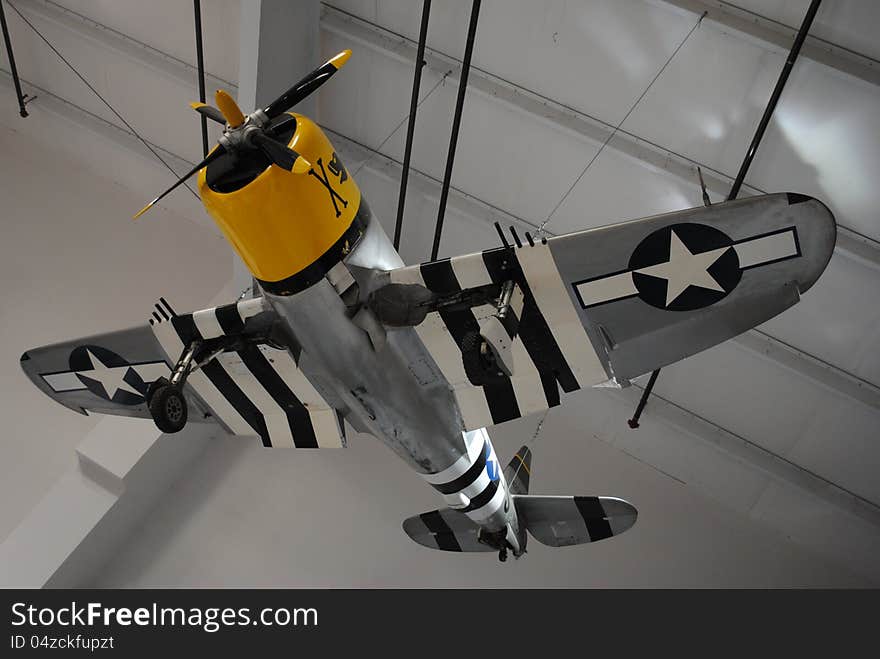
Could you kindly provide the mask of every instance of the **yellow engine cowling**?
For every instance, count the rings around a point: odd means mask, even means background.
[[[288,295],[301,291],[319,280],[352,249],[363,234],[369,220],[369,212],[362,203],[360,190],[336,153],[330,141],[319,127],[305,116],[291,113],[297,120],[297,128],[288,145],[311,164],[311,169],[305,174],[294,174],[272,164],[242,188],[231,192],[218,192],[208,187],[205,168],[199,173],[198,186],[205,207],[265,290],[278,295]]]

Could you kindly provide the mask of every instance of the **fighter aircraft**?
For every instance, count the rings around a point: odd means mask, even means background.
[[[824,271],[836,241],[833,213],[818,200],[796,193],[769,194],[551,237],[506,240],[494,249],[408,266],[401,260],[327,136],[311,119],[289,110],[330,78],[351,56],[346,50],[312,72],[268,106],[245,116],[227,92],[217,91],[215,107],[193,103],[195,110],[225,126],[218,145],[195,167],[147,206],[141,214],[196,172],[201,201],[256,279],[253,294],[219,307],[177,314],[162,297],[148,324],[30,350],[20,357],[25,374],[46,394],[71,410],[151,418],[163,433],[176,433],[189,422],[218,424],[231,434],[258,436],[265,447],[316,449],[346,446],[344,422],[381,440],[443,497],[446,507],[406,519],[402,528],[415,542],[439,550],[523,555],[528,535],[554,548],[598,541],[624,532],[636,522],[637,508],[620,498],[593,496],[530,496],[531,451],[524,446],[503,470],[486,428],[559,406],[571,393],[586,387],[625,386],[631,379],[704,350],[764,322],[796,303]]]

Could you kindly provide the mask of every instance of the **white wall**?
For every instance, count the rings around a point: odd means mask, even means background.
[[[19,368],[19,356],[29,348],[146,322],[159,294],[181,309],[204,307],[232,274],[232,261],[226,243],[214,231],[160,207],[135,223],[130,218],[156,190],[131,190],[90,169],[103,166],[99,159],[71,158],[53,124],[56,118],[35,103],[27,120],[6,112],[0,115],[0,197],[4,205],[0,222],[0,271],[4,300],[0,308],[0,411],[0,539],[5,537],[74,461],[74,448],[95,424],[98,417],[84,417],[54,403],[31,384]],[[139,157],[92,134],[93,156],[104,155],[105,175],[124,177],[123,170],[143,167]]]

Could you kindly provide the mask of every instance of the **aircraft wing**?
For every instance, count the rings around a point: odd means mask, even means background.
[[[686,210],[564,235],[520,247],[505,247],[390,271],[391,283],[423,285],[437,296],[513,280],[523,292],[523,304],[512,348],[514,373],[478,386],[469,381],[462,363],[462,339],[496,311],[492,305],[433,311],[414,329],[452,387],[468,430],[521,417],[560,404],[560,393],[603,384],[615,386],[727,340],[767,320],[794,304],[825,269],[835,243],[836,227],[832,213],[820,201],[800,194],[778,193]]]
[[[184,390],[190,409],[189,421],[215,421],[232,434],[259,436],[264,446],[308,448],[344,447],[343,421],[300,371],[290,351],[272,347],[252,336],[254,326],[269,327],[274,319],[274,312],[264,307],[261,297],[187,314],[170,316],[167,320],[29,350],[22,355],[21,366],[33,383],[54,400],[80,413],[95,412],[135,417],[150,418],[145,397],[149,384],[161,376],[169,377],[171,370],[190,341],[223,337],[251,339],[236,341],[236,345],[189,375]]]

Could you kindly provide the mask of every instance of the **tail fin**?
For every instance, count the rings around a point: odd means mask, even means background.
[[[529,485],[532,453],[530,447],[522,446],[505,469],[504,474],[506,480],[511,494],[523,495],[529,493]]]

